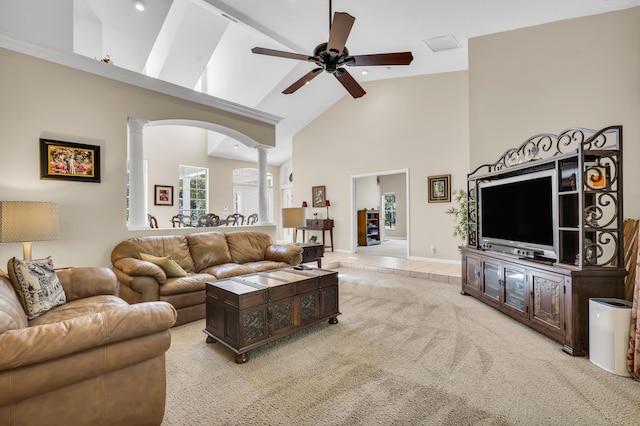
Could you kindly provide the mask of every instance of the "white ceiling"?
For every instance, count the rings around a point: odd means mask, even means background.
[[[269,151],[268,163],[278,165],[290,158],[292,136],[347,93],[333,76],[324,73],[292,95],[285,95],[280,92],[317,65],[310,62],[253,54],[250,49],[256,46],[307,54],[311,54],[316,45],[327,41],[329,29],[329,0],[145,0],[146,10],[140,13],[134,9],[131,0],[73,0],[73,51],[96,59],[109,55],[114,65],[145,74],[283,117],[277,128],[277,146]],[[346,44],[352,55],[412,51],[414,59],[410,66],[353,67],[347,69],[365,88],[368,81],[467,69],[468,38],[555,21],[639,6],[640,0],[395,0],[334,0],[333,11],[346,12],[357,18]],[[209,136],[209,155],[256,161],[256,151],[219,134]],[[431,51],[423,40],[446,35],[454,36],[462,48],[436,53]],[[0,7],[8,10],[15,1],[0,0]],[[364,67],[369,73],[365,76],[360,73]]]

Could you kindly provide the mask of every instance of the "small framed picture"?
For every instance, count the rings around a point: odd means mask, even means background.
[[[156,205],[173,206],[173,186],[163,185],[154,185],[155,191],[155,200],[154,204]]]
[[[100,147],[98,146],[52,140],[44,139],[40,139],[40,159],[41,179],[53,179],[79,181],[98,183],[100,182]]]
[[[606,187],[608,183],[609,176],[608,175],[608,168],[600,166],[593,166],[586,169],[586,185],[590,188],[597,189],[601,189]]]
[[[445,175],[429,176],[428,179],[428,202],[451,202],[451,177],[450,173]]]
[[[312,206],[315,207],[325,207],[326,194],[325,193],[325,186],[316,186],[312,187]]]

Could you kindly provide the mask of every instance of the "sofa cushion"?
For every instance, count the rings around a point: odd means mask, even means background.
[[[188,276],[187,272],[183,269],[173,260],[171,256],[166,256],[160,257],[151,255],[144,253],[140,253],[141,260],[150,262],[162,268],[168,278],[183,277]]]
[[[61,322],[73,318],[80,317],[96,313],[106,312],[110,310],[125,307],[129,305],[125,300],[113,295],[98,295],[71,301],[57,308],[47,312],[35,319],[29,322],[29,327],[46,324],[51,324]]]
[[[187,239],[193,260],[195,271],[199,272],[211,266],[223,264],[232,262],[231,254],[228,246],[226,234],[219,232],[201,232],[187,235]]]
[[[112,264],[115,265],[118,260],[124,258],[131,258],[140,259],[140,253],[145,253],[157,256],[171,256],[173,260],[181,266],[186,272],[190,273],[195,271],[187,240],[184,235],[171,235],[169,236],[151,236],[131,238],[120,243],[112,250],[111,257]]]
[[[234,263],[226,263],[228,264],[216,265],[208,268],[203,271],[209,274],[213,275],[218,279],[223,279],[241,275],[250,274],[255,272],[253,269],[245,265],[241,265]]]
[[[168,278],[165,284],[159,287],[159,296],[192,292],[206,289],[206,282],[215,279],[215,277],[209,274],[204,274],[194,274],[186,277],[174,278]]]
[[[24,328],[28,326],[27,318],[21,303],[18,298],[8,275],[4,274],[4,272],[0,271],[0,334],[10,330],[14,330]]]
[[[55,307],[66,303],[66,297],[62,286],[55,272],[51,258],[23,261],[13,257],[8,262],[8,271],[12,284],[29,320],[34,319]]]
[[[288,263],[284,262],[280,262],[268,260],[263,260],[265,261],[251,262],[245,263],[244,266],[251,268],[253,272],[262,272],[276,269],[289,268],[292,266]]]
[[[239,232],[231,232],[226,234],[228,244],[233,263],[243,264],[249,262],[260,261],[265,259],[265,252],[267,247],[272,243],[272,239],[268,234],[252,231],[243,231]]]

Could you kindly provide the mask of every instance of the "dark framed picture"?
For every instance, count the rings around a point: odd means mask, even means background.
[[[155,195],[154,200],[154,204],[157,205],[173,206],[173,186],[165,185],[154,185],[154,191]]]
[[[451,202],[451,177],[450,173],[445,175],[429,176],[428,179],[428,202]]]
[[[609,179],[609,172],[608,167],[598,166],[591,166],[586,169],[586,184],[589,188],[596,189],[602,189],[606,187],[608,183]]]
[[[325,186],[316,186],[312,187],[312,206],[315,207],[325,207],[326,194],[325,191]]]
[[[91,145],[67,142],[45,139],[40,139],[40,159],[41,179],[56,179],[100,183],[100,147]]]

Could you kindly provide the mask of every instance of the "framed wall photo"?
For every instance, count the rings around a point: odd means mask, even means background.
[[[154,190],[155,194],[154,201],[154,205],[158,205],[173,206],[173,186],[163,185],[154,185]]]
[[[56,179],[100,183],[100,147],[98,146],[44,139],[40,139],[40,159],[41,179]]]
[[[428,179],[428,202],[451,202],[451,177],[450,173],[445,175],[429,176]]]
[[[315,207],[325,207],[326,194],[325,191],[325,186],[316,186],[312,187],[312,206]]]

